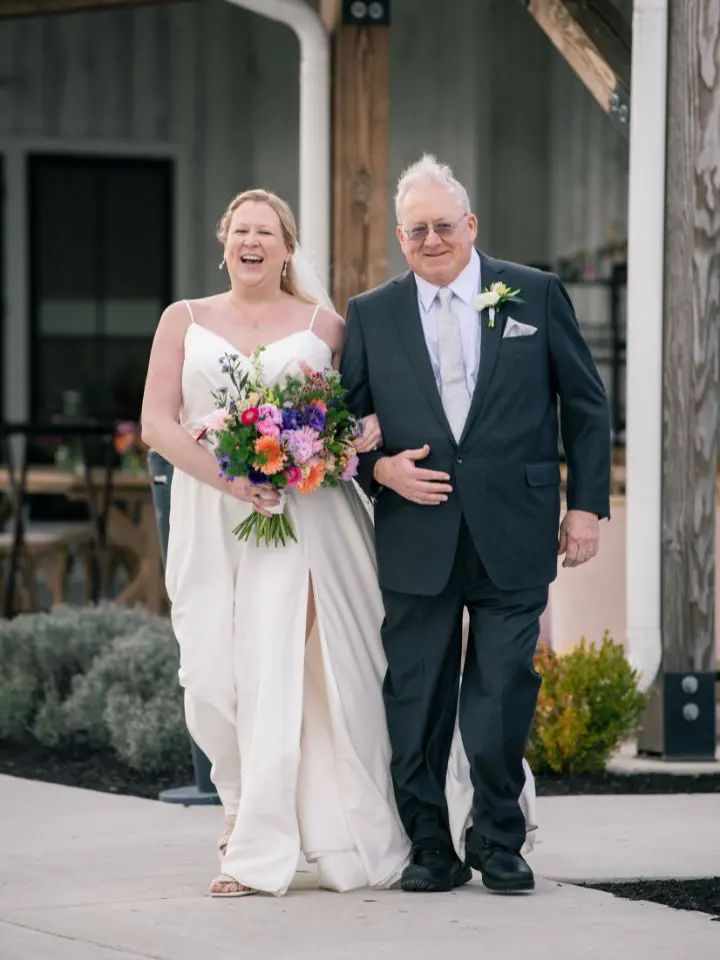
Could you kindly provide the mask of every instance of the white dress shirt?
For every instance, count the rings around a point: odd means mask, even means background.
[[[480,280],[481,264],[477,251],[473,248],[469,264],[449,286],[453,294],[451,308],[458,318],[461,334],[464,362],[468,388],[471,397],[475,389],[479,365],[481,342],[479,314],[474,305],[474,299],[480,291]],[[415,274],[418,296],[419,310],[425,339],[434,375],[439,389],[441,385],[440,363],[437,328],[437,316],[440,311],[440,303],[437,295],[440,288]]]

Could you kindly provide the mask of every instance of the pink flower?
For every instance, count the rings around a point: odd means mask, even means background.
[[[258,408],[258,415],[257,430],[261,435],[277,437],[280,433],[280,429],[282,425],[282,415],[280,411],[274,404],[268,403],[263,403]]]
[[[291,466],[284,472],[289,486],[296,486],[302,478],[302,472],[298,466]]]
[[[278,437],[280,433],[280,427],[270,419],[261,419],[257,421],[256,429],[260,435]]]
[[[341,476],[341,480],[348,481],[354,477],[357,473],[359,460],[357,454],[352,454],[348,460],[347,465]]]
[[[282,415],[279,409],[274,404],[268,403],[260,405],[258,409],[259,417],[260,421],[269,421],[278,426],[282,426]]]
[[[205,420],[205,424],[208,430],[223,430],[226,426],[230,416],[227,410],[223,408],[218,408],[211,413]]]
[[[251,407],[242,412],[241,417],[241,421],[245,426],[249,426],[257,422],[259,415],[259,411],[257,407]]]

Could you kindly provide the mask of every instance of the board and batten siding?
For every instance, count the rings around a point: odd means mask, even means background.
[[[257,185],[277,191],[296,208],[298,192],[299,45],[290,29],[219,0],[184,0],[174,3],[0,21],[0,143],[10,190],[21,192],[24,156],[35,149],[136,156],[168,156],[176,160],[175,295],[193,297],[217,291],[225,284],[214,230],[226,203],[235,192]],[[394,0],[391,34],[390,181],[393,186],[403,168],[428,150],[449,163],[467,187],[479,220],[479,244],[494,255],[524,262],[549,263],[626,234],[628,144],[519,3],[502,0],[454,0],[438,10],[437,0]],[[25,196],[13,195],[8,202],[8,242],[18,238],[21,249],[5,256],[10,304],[6,323],[23,328],[28,291],[21,289]],[[606,317],[603,292],[579,291],[579,315]],[[389,271],[401,271],[405,264],[394,237],[395,217],[389,212]],[[6,338],[6,346],[20,345],[22,329]]]
[[[0,153],[16,144],[50,151],[160,156],[166,154],[178,160],[176,211],[187,227],[175,280],[177,296],[196,296],[218,288],[221,250],[214,238],[215,225],[232,194],[260,183],[281,190],[294,204],[296,192],[298,50],[295,38],[287,28],[263,20],[220,0],[189,0],[177,4],[85,12],[0,22]]]

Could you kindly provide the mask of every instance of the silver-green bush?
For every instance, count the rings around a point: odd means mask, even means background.
[[[188,742],[182,711],[182,693],[177,681],[178,649],[168,621],[139,610],[104,603],[96,607],[56,608],[48,613],[24,615],[0,623],[0,741],[21,743],[33,740],[53,749],[80,740],[95,748],[113,749],[128,765],[149,773],[167,771],[187,758]]]

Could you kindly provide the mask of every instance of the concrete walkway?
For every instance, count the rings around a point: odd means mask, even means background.
[[[219,808],[178,808],[155,802],[0,777],[0,959],[5,960],[274,960],[445,960],[604,960],[611,955],[639,960],[713,960],[720,956],[720,926],[704,915],[677,911],[649,903],[634,903],[562,882],[621,878],[717,875],[720,871],[720,795],[540,798],[541,835],[531,862],[541,881],[531,897],[505,898],[489,895],[477,881],[453,894],[429,896],[369,891],[340,895],[317,891],[310,868],[300,871],[296,885],[284,899],[260,896],[238,900],[212,901],[203,894],[217,868],[213,849],[221,827]]]

